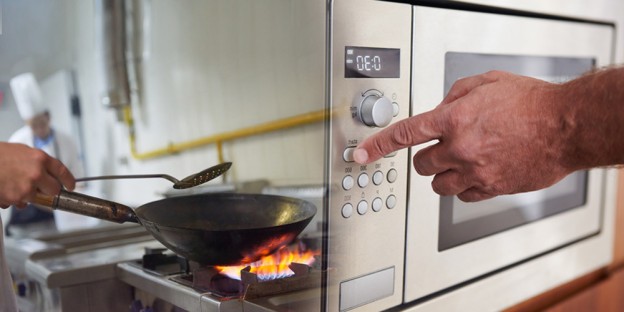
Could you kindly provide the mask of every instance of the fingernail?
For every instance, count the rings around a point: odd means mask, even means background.
[[[368,159],[368,154],[366,150],[361,148],[357,148],[354,152],[353,154],[354,160],[358,163],[363,164],[367,163]]]

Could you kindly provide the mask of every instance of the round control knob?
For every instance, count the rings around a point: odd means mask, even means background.
[[[361,103],[359,109],[359,116],[362,122],[368,126],[373,127],[385,127],[392,121],[394,108],[390,100],[385,97],[378,95],[368,95]]]

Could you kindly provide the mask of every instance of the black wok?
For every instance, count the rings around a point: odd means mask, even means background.
[[[141,224],[161,243],[179,255],[204,265],[233,265],[253,262],[264,256],[293,241],[308,224],[316,212],[316,207],[311,203],[298,199],[268,195],[226,193],[222,194],[209,194],[169,198],[148,203],[133,210],[126,206],[117,203],[72,192],[63,191],[55,197],[38,194],[35,203],[53,208],[120,223],[127,222],[135,222]]]

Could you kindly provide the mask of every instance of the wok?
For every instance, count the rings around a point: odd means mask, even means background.
[[[73,192],[63,191],[57,196],[37,195],[34,203],[57,209],[119,223],[134,222],[143,225],[157,240],[177,254],[202,265],[235,265],[253,262],[264,256],[293,241],[312,219],[316,212],[316,207],[311,203],[298,199],[269,195],[224,193],[220,194],[208,194],[168,198],[148,203],[135,209],[113,202]]]

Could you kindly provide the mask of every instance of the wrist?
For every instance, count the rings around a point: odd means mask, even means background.
[[[606,69],[590,73],[559,86],[553,98],[553,102],[559,117],[563,146],[561,157],[561,164],[572,171],[624,163],[624,93],[622,89],[624,85],[624,69]]]

